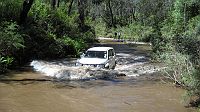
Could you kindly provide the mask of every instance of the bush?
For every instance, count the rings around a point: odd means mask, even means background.
[[[91,43],[95,41],[95,33],[94,28],[87,25],[84,26],[84,32],[78,26],[78,16],[77,12],[73,12],[69,17],[67,14],[67,9],[65,2],[60,2],[60,6],[56,9],[52,9],[51,4],[44,0],[35,0],[29,12],[29,15],[25,23],[19,26],[16,23],[19,17],[22,6],[24,0],[16,0],[18,1],[12,0],[7,1],[3,0],[5,1],[0,1],[0,59],[0,69],[3,71],[12,64],[17,64],[15,65],[23,64],[33,59],[50,59],[63,58],[69,55],[77,56],[81,50],[88,46],[86,43]],[[15,20],[16,22],[11,22]]]
[[[100,21],[96,21],[98,22],[94,23],[95,30],[97,37],[104,37],[106,34],[106,25]]]
[[[8,57],[2,57],[0,54],[0,74],[6,72],[8,67],[10,66],[14,59],[11,57],[6,56]]]
[[[65,57],[68,55],[72,55],[76,56],[86,45],[85,43],[90,42],[94,42],[95,38],[95,34],[92,28],[92,27],[86,25],[87,31],[83,32],[80,32],[77,21],[78,16],[76,13],[72,14],[69,17],[67,14],[66,3],[65,5],[62,1],[59,7],[53,10],[49,4],[43,1],[37,0],[36,0],[31,9],[30,12],[29,22],[25,25],[22,31],[22,32],[26,32],[27,35],[25,39],[26,39],[25,45],[27,46],[26,53],[32,55],[31,58],[38,58],[42,59],[47,58],[58,58]]]
[[[190,60],[190,56],[189,55],[185,55],[177,52],[173,50],[174,51],[168,52],[163,53],[160,57],[161,61],[162,59],[164,63],[167,67],[168,68],[165,68],[164,72],[166,73],[167,77],[168,78],[169,78],[175,82],[173,83],[184,86],[188,86],[189,82],[187,81],[191,81],[192,76],[195,72],[195,68]]]
[[[174,81],[174,84],[184,87],[187,91],[185,95],[185,101],[191,100],[190,102],[194,102],[190,99],[192,99],[192,97],[195,97],[200,98],[200,68],[199,64],[200,60],[194,64],[191,60],[191,59],[190,55],[186,55],[175,51],[171,52],[167,52],[162,54],[160,58],[162,59],[164,63],[167,67],[163,70],[164,74],[165,77],[170,79],[170,80]]]
[[[73,54],[77,56],[78,54],[79,56],[79,54],[83,49],[87,47],[87,46],[83,40],[81,39],[76,40],[72,40],[72,39],[66,36],[65,36],[61,39],[57,39],[56,41],[61,45],[67,46],[71,48],[71,54]]]
[[[129,34],[133,36],[131,37],[136,41],[142,41],[149,42],[150,41],[150,37],[153,32],[153,28],[149,26],[145,26],[141,24],[137,23],[132,23],[134,24],[130,24],[129,27],[131,31],[129,32],[132,34]]]
[[[126,26],[120,27],[122,26],[117,26],[117,28],[110,29],[112,30],[110,31],[112,35],[111,36],[109,35],[107,36],[114,37],[114,33],[116,32],[120,32],[121,34],[121,38],[126,39],[137,41],[150,42],[151,36],[153,33],[153,28],[149,26],[145,26],[139,23],[135,22],[135,23],[130,24]]]
[[[1,0],[0,3],[0,21],[18,21],[19,16],[23,2],[23,0]]]
[[[0,28],[0,53],[3,55],[10,55],[14,53],[17,49],[24,47],[23,45],[24,41],[21,34],[19,32],[19,28],[18,30],[19,26],[15,23],[13,22],[9,22],[5,21],[1,23]]]
[[[14,58],[13,59],[13,54],[15,54],[15,52],[21,48],[24,48],[24,44],[23,46],[24,41],[21,34],[19,32],[19,28],[18,30],[19,26],[14,22],[9,22],[5,21],[0,23],[0,47],[1,45],[0,50],[0,73],[4,72],[11,64],[13,62]]]
[[[158,57],[165,63],[167,67],[164,71],[166,76],[171,79],[177,84],[181,85],[187,89],[187,93],[186,97],[190,99],[191,97],[195,97],[199,99],[200,99],[200,73],[199,75],[200,67],[199,68],[200,60],[200,46],[199,48],[200,42],[200,16],[197,16],[192,18],[187,22],[189,23],[184,23],[180,13],[182,12],[177,10],[179,10],[180,9],[176,9],[173,13],[174,18],[170,18],[162,23],[160,33],[158,37],[154,39],[152,44],[155,51],[161,52]],[[196,102],[196,106],[198,106],[200,102]]]

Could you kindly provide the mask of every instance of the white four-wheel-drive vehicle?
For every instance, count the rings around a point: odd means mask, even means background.
[[[75,65],[80,66],[89,66],[103,68],[114,69],[116,65],[116,55],[114,49],[111,47],[91,47],[93,48],[89,48],[85,53],[86,54],[81,55],[81,58],[77,60],[77,64]]]

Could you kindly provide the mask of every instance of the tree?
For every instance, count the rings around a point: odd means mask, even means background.
[[[111,4],[111,0],[107,0],[106,5],[108,7],[111,20],[111,25],[112,27],[116,27],[114,20],[113,10],[112,9]]]
[[[79,27],[83,30],[84,30],[85,22],[85,13],[84,15],[85,11],[84,8],[85,10],[85,5],[84,7],[86,0],[78,0],[78,6],[79,20]]]
[[[60,0],[52,0],[51,3],[52,8],[55,9],[55,8],[60,6],[59,5]]]
[[[20,17],[19,24],[23,24],[26,20],[28,13],[32,5],[34,0],[25,0],[23,3],[23,8],[20,14]]]
[[[72,7],[74,0],[71,0],[70,3],[68,10],[68,17],[71,13]]]

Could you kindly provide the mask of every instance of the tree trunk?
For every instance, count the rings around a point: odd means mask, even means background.
[[[51,5],[53,10],[54,9],[57,7],[59,7],[59,4],[60,0],[51,0]]]
[[[57,0],[57,7],[61,6],[60,5],[60,0]]]
[[[57,0],[52,0],[51,3],[52,9],[55,9],[56,1]]]
[[[114,17],[111,5],[111,0],[108,0],[108,6],[111,18],[111,22],[113,28],[114,26],[115,28]]]
[[[85,21],[84,8],[84,0],[78,0],[78,5],[79,19],[79,25],[81,29],[83,29],[85,25]]]
[[[71,13],[71,11],[74,0],[71,0],[70,3],[68,10],[68,17]]]
[[[136,19],[135,12],[136,14],[135,8],[132,8],[131,12],[132,14],[132,22],[135,21],[136,21]]]
[[[23,24],[26,20],[28,13],[33,3],[33,0],[25,0],[23,3],[23,8],[20,14],[20,17],[19,24]]]

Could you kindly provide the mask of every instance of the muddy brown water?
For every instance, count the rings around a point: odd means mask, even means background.
[[[139,81],[131,79],[125,79],[119,78],[111,80],[96,80],[74,81],[50,81],[32,80],[36,78],[39,79],[43,79],[44,77],[42,74],[34,72],[19,72],[13,73],[13,77],[6,81],[0,81],[0,112],[194,112],[194,110],[189,108],[185,108],[181,102],[184,91],[183,89],[177,88],[172,85],[164,84],[160,82],[144,81]],[[30,78],[29,80],[21,81],[15,81],[18,80],[25,79]]]
[[[49,77],[43,73],[34,71],[30,66],[28,69],[24,69],[16,71],[11,71],[10,73],[6,74],[0,76],[0,112],[195,112],[195,110],[191,108],[185,108],[182,102],[182,95],[184,94],[185,90],[177,88],[172,85],[163,83],[159,81],[146,80],[152,77],[154,75],[144,76],[148,78],[132,78],[124,76],[105,79],[78,80],[74,81],[66,80],[59,80]],[[109,44],[111,46],[115,48],[117,53],[126,54],[130,55],[130,57],[137,55],[147,55],[148,57],[148,52],[141,47],[137,47],[139,50],[131,48],[125,45],[117,45],[114,43],[113,45]],[[148,59],[136,60],[133,58],[124,58],[123,55],[118,59],[121,60],[120,64],[116,68],[120,70],[125,66],[123,64],[126,60],[126,65],[136,64],[140,62],[148,61]],[[57,65],[65,63],[65,61],[60,60],[55,62]]]

